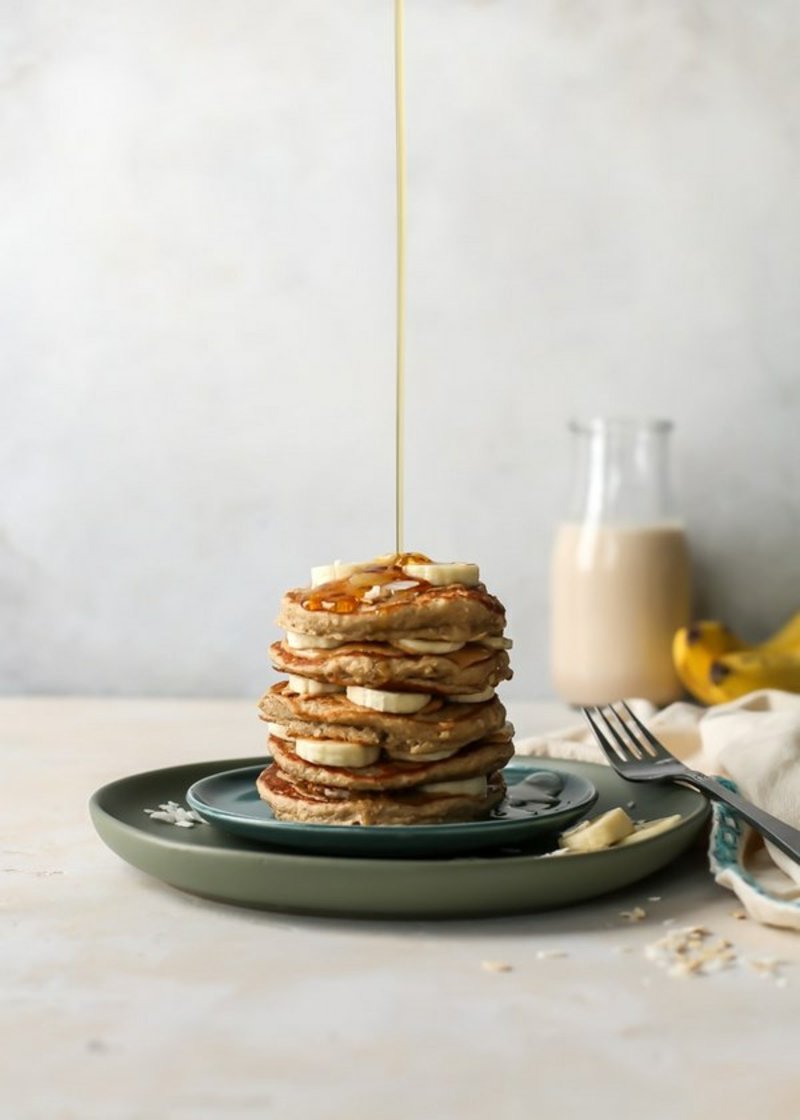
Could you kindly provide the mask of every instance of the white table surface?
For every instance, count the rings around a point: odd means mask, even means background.
[[[738,900],[712,882],[699,850],[633,888],[576,907],[522,917],[448,922],[317,919],[243,910],[181,894],[121,862],[94,834],[85,805],[94,788],[124,774],[184,762],[259,753],[264,736],[251,701],[0,699],[0,755],[3,775],[0,1000],[0,1116],[5,1120],[139,1120],[272,1117],[320,1120],[575,1117],[698,1118],[710,1115],[795,1120],[800,1114],[800,936],[733,918]],[[669,930],[701,922],[734,943],[742,964],[711,976],[676,980],[643,955],[644,948]],[[553,704],[510,705],[519,733],[532,733],[556,725],[564,713]],[[783,960],[782,981],[760,975],[745,962],[766,957]],[[638,924],[620,916],[637,905],[648,912]],[[488,972],[481,965],[490,960],[507,962],[511,972]]]

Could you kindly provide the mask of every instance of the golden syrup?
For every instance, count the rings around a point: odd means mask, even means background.
[[[394,582],[413,583],[413,587],[406,587],[396,593],[406,598],[430,586],[427,581],[409,577],[402,568],[405,564],[430,562],[423,553],[401,553],[384,558],[379,562],[362,568],[342,579],[331,581],[314,588],[301,602],[302,608],[312,611],[328,611],[334,613],[354,613],[362,604],[370,602],[367,596],[372,587],[380,587]]]
[[[351,613],[357,610],[371,587],[409,578],[402,570],[404,564],[432,562],[425,554],[403,551],[404,503],[405,322],[406,316],[406,162],[404,80],[404,0],[394,0],[395,91],[396,195],[396,350],[395,385],[395,554],[380,558],[376,564],[342,580],[332,581],[317,588],[302,601],[303,608],[314,611],[326,610],[336,613]],[[420,589],[429,586],[425,581],[417,581]]]
[[[406,160],[404,82],[404,0],[395,0],[394,8],[395,56],[395,125],[396,159],[396,360],[395,381],[395,528],[397,553],[402,554],[404,519],[404,423],[405,401],[404,375],[405,357],[406,281]]]
[[[400,552],[387,559],[387,564],[396,569],[402,569],[409,564],[416,564],[433,563],[427,555],[414,552]]]

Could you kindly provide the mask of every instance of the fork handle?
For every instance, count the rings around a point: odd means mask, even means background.
[[[728,789],[715,779],[694,770],[680,775],[680,779],[706,793],[711,798],[725,804],[757,830],[761,835],[794,860],[800,863],[800,830],[792,826],[759,808],[736,793]]]

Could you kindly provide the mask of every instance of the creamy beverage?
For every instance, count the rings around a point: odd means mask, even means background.
[[[671,644],[675,631],[690,619],[690,561],[685,533],[679,523],[579,523],[563,523],[558,530],[553,551],[551,597],[551,664],[554,688],[565,701],[578,705],[605,703],[628,697],[641,697],[663,705],[682,696],[682,689],[672,665]]]

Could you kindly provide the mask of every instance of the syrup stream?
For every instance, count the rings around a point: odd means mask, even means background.
[[[405,350],[406,276],[405,232],[406,218],[406,159],[404,91],[404,37],[403,30],[404,0],[394,0],[395,66],[396,198],[396,358],[395,383],[395,530],[396,552],[401,553],[403,549],[404,505],[404,407],[405,403],[404,382]]]

